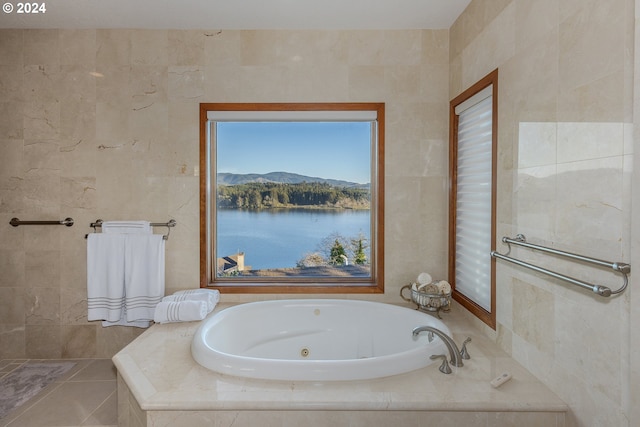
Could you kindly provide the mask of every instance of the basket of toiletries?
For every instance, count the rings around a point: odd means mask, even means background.
[[[430,275],[426,273],[421,273],[418,277],[418,281],[408,285],[403,286],[400,291],[400,296],[406,301],[416,303],[418,309],[425,312],[434,313],[439,317],[439,312],[442,311],[448,312],[450,310],[451,294],[451,286],[446,280],[432,280]]]

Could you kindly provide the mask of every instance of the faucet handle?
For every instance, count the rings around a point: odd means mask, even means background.
[[[466,347],[467,343],[471,342],[472,341],[470,337],[467,337],[465,341],[463,343],[460,353],[461,358],[466,360],[470,359],[470,356],[468,352]]]
[[[442,363],[439,369],[442,373],[447,374],[448,374],[452,373],[452,369],[451,369],[447,360],[447,356],[445,354],[442,354],[438,355],[431,355],[430,358],[431,360],[442,359]]]

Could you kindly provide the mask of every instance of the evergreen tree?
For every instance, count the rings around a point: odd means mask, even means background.
[[[356,245],[355,256],[354,260],[355,264],[362,265],[368,264],[367,263],[367,256],[366,258],[364,239],[361,238],[357,240]]]
[[[248,207],[252,209],[257,209],[262,207],[262,197],[259,191],[255,189],[253,189],[253,190],[249,192],[248,203]]]
[[[336,239],[331,249],[330,254],[330,263],[336,265],[342,265],[346,264],[347,257],[346,256],[346,252],[343,245]]]

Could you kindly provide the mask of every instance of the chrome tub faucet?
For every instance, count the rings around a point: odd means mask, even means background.
[[[457,367],[463,367],[463,355],[452,338],[442,331],[432,326],[420,326],[413,329],[412,334],[415,340],[421,332],[429,332],[429,341],[433,340],[433,334],[441,338],[445,344],[450,354],[450,363]],[[471,339],[467,339],[463,345],[465,358],[468,358],[468,354],[466,351],[466,345]]]

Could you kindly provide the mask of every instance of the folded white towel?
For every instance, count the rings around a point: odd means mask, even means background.
[[[214,309],[219,299],[218,295],[212,292],[205,290],[203,292],[199,292],[181,293],[182,294],[175,293],[172,295],[166,296],[161,300],[167,302],[192,301],[204,301],[207,305],[207,311],[210,312]]]
[[[101,227],[103,233],[112,234],[152,234],[153,231],[149,221],[106,221],[102,223]]]
[[[165,323],[191,321],[196,321],[204,319],[208,313],[207,307],[207,303],[203,301],[181,301],[177,302],[173,301],[165,301],[158,304],[155,309],[154,321],[157,323]]]
[[[173,295],[183,295],[204,294],[210,294],[214,296],[215,298],[219,298],[220,293],[218,289],[196,288],[198,289],[193,289],[176,291]]]
[[[153,320],[156,305],[161,301],[165,291],[165,241],[162,235],[153,234],[143,235],[130,234],[125,236],[125,248],[124,252],[125,264],[125,292],[126,320],[130,322],[140,320]]]
[[[125,260],[123,256],[125,239],[123,235],[107,235],[99,233],[90,233],[87,237],[87,285],[88,307],[88,321],[96,320],[119,321],[123,314],[125,291],[124,281],[125,271]]]

